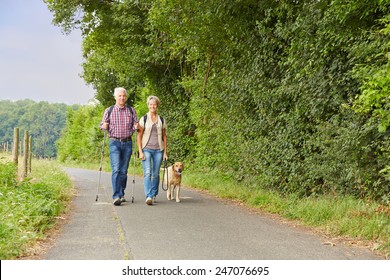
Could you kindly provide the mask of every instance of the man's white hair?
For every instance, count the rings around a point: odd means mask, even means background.
[[[125,88],[121,87],[118,87],[114,89],[114,95],[115,97],[118,96],[119,93],[124,92],[127,96],[127,92]]]

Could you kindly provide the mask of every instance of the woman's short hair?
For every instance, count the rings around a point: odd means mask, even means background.
[[[147,103],[148,105],[150,101],[156,101],[157,105],[161,104],[160,103],[160,99],[156,96],[149,96],[147,99]]]
[[[114,94],[115,98],[120,92],[124,92],[127,96],[127,92],[125,88],[121,87],[118,87],[114,89]]]

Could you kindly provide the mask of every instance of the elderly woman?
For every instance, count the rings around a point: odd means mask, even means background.
[[[138,131],[137,140],[139,153],[139,157],[142,161],[142,165],[144,174],[144,188],[146,199],[146,204],[151,205],[156,201],[156,197],[158,194],[158,188],[160,179],[159,177],[162,160],[167,160],[167,146],[166,123],[163,118],[158,115],[157,111],[160,101],[158,97],[154,96],[149,96],[147,99],[147,104],[149,111],[145,116],[141,118],[138,124]]]

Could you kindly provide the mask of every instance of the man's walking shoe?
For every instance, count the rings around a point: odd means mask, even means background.
[[[123,197],[121,197],[120,200],[122,203],[127,201],[126,200],[124,197]]]
[[[121,199],[120,198],[116,198],[115,200],[114,198],[113,204],[117,206],[121,205]]]
[[[146,200],[146,204],[148,205],[152,205],[152,198],[148,197]]]
[[[152,200],[153,204],[156,203],[157,203],[156,196],[154,196]]]

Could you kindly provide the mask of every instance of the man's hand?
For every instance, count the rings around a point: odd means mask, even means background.
[[[107,130],[109,125],[109,124],[110,123],[107,122],[103,123],[101,127],[103,130]]]

